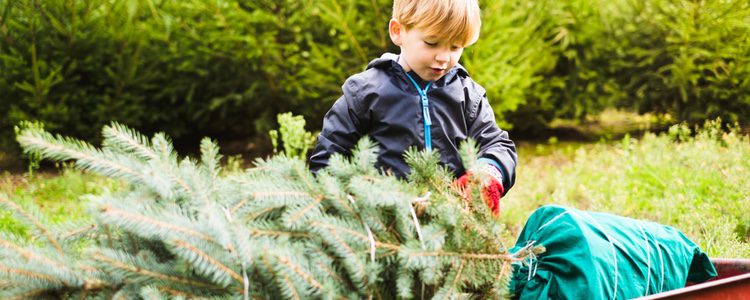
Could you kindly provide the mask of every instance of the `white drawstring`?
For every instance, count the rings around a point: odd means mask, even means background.
[[[657,249],[657,253],[659,254],[660,264],[661,279],[660,280],[659,292],[662,292],[663,290],[664,278],[664,263],[663,259],[660,245],[657,239],[654,239]]]
[[[613,300],[616,300],[618,288],[618,279],[619,275],[618,273],[617,254],[615,246],[615,240],[609,236],[602,226],[592,217],[588,213],[584,212],[583,213],[592,223],[594,225],[604,234],[606,238],[610,243],[612,251],[613,259],[614,270],[615,272],[614,277]],[[578,215],[580,217],[582,216],[573,211],[568,211],[572,214]]]
[[[647,236],[644,230],[640,224],[641,223],[637,223],[639,229],[644,237],[645,245],[646,243],[647,264],[647,269],[646,288],[644,293],[644,297],[645,296],[649,295],[650,279],[651,271],[650,248],[650,244]]]
[[[425,247],[422,234],[420,225],[413,205],[410,205],[410,211],[415,227],[421,246],[424,251]],[[424,201],[428,201],[431,194],[429,191],[425,196],[418,198],[413,201],[413,203],[423,202]]]
[[[537,269],[539,264],[535,254],[532,249],[536,241],[527,241],[524,247],[509,255],[509,258],[514,261],[520,261],[521,265],[528,267],[528,276],[527,280],[530,281],[532,277],[536,275]],[[523,255],[527,258],[518,258]]]

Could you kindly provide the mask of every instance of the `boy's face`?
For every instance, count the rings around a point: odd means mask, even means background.
[[[435,81],[443,77],[452,67],[456,65],[464,49],[462,45],[453,44],[449,40],[440,37],[427,35],[421,30],[417,28],[412,28],[406,31],[397,20],[392,19],[389,24],[389,31],[392,41],[401,48],[401,53],[399,59],[399,63],[407,71],[414,70],[423,80],[430,81]]]

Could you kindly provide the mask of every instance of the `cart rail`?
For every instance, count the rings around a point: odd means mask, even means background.
[[[750,259],[711,259],[717,271],[717,276],[709,281],[699,284],[687,283],[685,288],[670,291],[639,298],[637,298],[642,300],[663,299],[729,299],[750,300]]]

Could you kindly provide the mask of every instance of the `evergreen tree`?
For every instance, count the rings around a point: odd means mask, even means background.
[[[218,146],[209,139],[202,140],[200,161],[177,157],[167,136],[157,133],[151,140],[117,123],[103,129],[104,142],[101,148],[71,138],[55,136],[33,125],[19,130],[18,140],[25,150],[55,161],[74,161],[78,168],[127,182],[127,188],[91,198],[91,211],[95,224],[59,224],[50,230],[42,219],[0,194],[0,202],[36,234],[29,240],[3,234],[0,238],[0,298],[24,298],[127,299],[198,298],[325,299],[456,298],[477,295],[487,298],[506,298],[511,262],[520,260],[528,252],[508,254],[497,238],[505,229],[490,213],[474,189],[472,200],[460,197],[461,193],[450,188],[451,172],[438,165],[438,154],[411,150],[405,155],[413,171],[406,182],[374,169],[377,148],[369,139],[361,139],[351,157],[333,156],[329,167],[313,177],[302,160],[281,155],[255,161],[256,167],[240,172],[226,172],[221,166]],[[464,162],[475,162],[476,150],[473,143],[463,144]]]

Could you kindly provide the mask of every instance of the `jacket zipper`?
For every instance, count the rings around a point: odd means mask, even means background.
[[[409,74],[405,72],[405,73],[417,90],[420,96],[423,116],[424,132],[425,147],[428,151],[432,151],[431,137],[431,133],[430,129],[432,124],[429,111],[429,101],[427,97],[427,92],[432,83],[431,81],[427,83],[426,87],[423,89],[421,89],[415,80]]]

